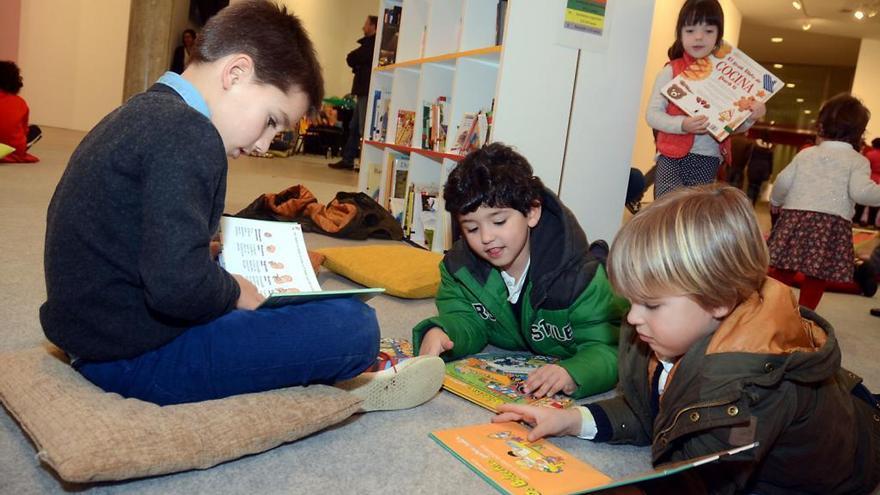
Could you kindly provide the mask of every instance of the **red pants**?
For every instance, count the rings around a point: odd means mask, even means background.
[[[796,278],[798,272],[787,270],[780,270],[770,266],[768,271],[768,275],[788,286],[800,286],[799,305],[815,310],[821,299],[828,283],[824,280],[806,276]]]

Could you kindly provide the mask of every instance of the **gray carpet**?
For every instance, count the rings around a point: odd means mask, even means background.
[[[356,415],[342,424],[300,441],[208,469],[126,482],[94,485],[65,485],[35,458],[35,448],[5,411],[0,414],[0,494],[23,494],[89,490],[94,493],[378,493],[413,493],[450,494],[493,493],[493,489],[427,437],[430,431],[488,421],[492,413],[443,391],[428,403],[413,410]],[[71,152],[83,133],[47,128],[43,139],[31,151],[43,160],[38,164],[0,165],[0,340],[0,351],[31,347],[44,340],[36,311],[46,296],[41,262],[47,204]],[[261,193],[277,191],[296,183],[306,184],[323,203],[331,199],[336,191],[356,189],[356,173],[327,170],[325,159],[301,158],[293,159],[242,159],[232,162],[226,211],[236,212]],[[865,377],[868,387],[880,391],[880,371],[874,352],[880,352],[880,320],[867,315],[870,307],[880,305],[876,299],[828,293],[818,310],[836,326],[844,354],[844,364]],[[554,443],[615,478],[649,468],[648,450],[644,448],[595,444],[573,438],[555,439]],[[384,336],[409,338],[412,325],[435,311],[432,300],[404,300],[381,295],[369,301],[376,309]],[[320,247],[353,242],[308,234],[309,247]],[[319,274],[325,288],[337,288],[354,285],[328,272]]]

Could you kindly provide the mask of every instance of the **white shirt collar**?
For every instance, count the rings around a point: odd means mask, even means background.
[[[530,266],[530,257],[527,262],[524,270],[518,281],[504,271],[499,272],[508,290],[509,296],[507,300],[512,304],[515,304],[518,300],[522,291],[528,270]]]

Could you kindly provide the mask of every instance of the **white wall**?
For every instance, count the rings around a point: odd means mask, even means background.
[[[363,36],[361,28],[367,15],[378,15],[378,2],[374,0],[282,0],[282,3],[301,19],[315,46],[323,70],[326,96],[343,96],[350,93],[353,75],[345,60],[347,53],[359,46],[356,41]]]
[[[668,61],[667,50],[675,40],[675,26],[680,8],[685,0],[657,0],[654,9],[654,14],[641,94],[641,99],[636,134],[636,143],[632,154],[631,165],[645,172],[653,165],[655,149],[652,131],[643,118],[655,77]],[[725,15],[724,38],[733,45],[738,45],[742,15],[731,0],[720,0]]]
[[[121,103],[122,97],[127,41],[130,0],[27,0],[22,3],[20,31],[19,63],[27,80],[21,94],[29,103],[31,123],[80,130],[89,130],[105,115]]]
[[[638,104],[652,24],[652,12],[655,0],[626,0],[616,4],[609,30],[608,48],[600,52],[581,50],[570,121],[569,134],[559,196],[576,215],[589,240],[604,239],[610,243],[621,225],[630,166],[629,160],[633,152],[637,127],[643,127]]]
[[[852,87],[852,94],[860,98],[873,115],[867,127],[866,139],[869,143],[874,138],[880,137],[880,66],[877,62],[880,58],[880,40],[870,39],[862,39]]]

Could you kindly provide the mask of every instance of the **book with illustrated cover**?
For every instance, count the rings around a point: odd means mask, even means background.
[[[397,117],[397,128],[394,143],[398,145],[407,146],[412,146],[412,142],[415,125],[415,111],[405,110],[399,110]]]
[[[395,364],[407,359],[414,357],[413,348],[411,343],[408,339],[382,337],[380,341],[379,353],[375,364],[366,371],[381,371],[393,367]]]
[[[432,432],[429,436],[436,442],[500,492],[506,494],[527,494],[560,495],[589,493],[637,483],[676,474],[755,447],[758,442],[683,461],[658,466],[654,469],[615,480],[544,439],[533,442],[526,441],[528,429],[518,422],[481,424]]]
[[[542,366],[558,362],[556,358],[520,352],[491,352],[477,354],[467,358],[447,363],[443,388],[492,411],[497,412],[497,406],[505,403],[528,404],[559,408],[571,407],[573,400],[562,394],[537,399],[522,391],[523,383],[531,372]]]
[[[274,307],[336,297],[358,297],[365,300],[386,290],[382,288],[371,288],[325,291],[321,289],[308,255],[301,226],[297,223],[258,220],[224,216],[221,220],[221,231],[222,251],[218,262],[230,273],[241,275],[254,284],[266,299],[260,307]]]
[[[706,115],[709,120],[708,132],[719,141],[723,141],[751,115],[750,104],[754,101],[765,102],[785,86],[784,82],[739,50],[723,40],[721,46],[708,56],[695,62],[661,88],[662,94],[674,104],[690,116]]]

